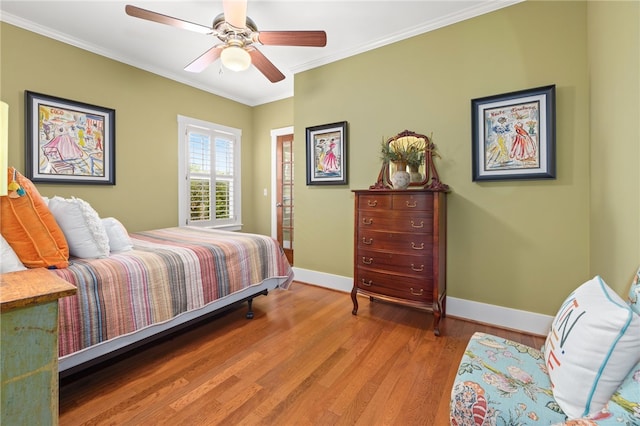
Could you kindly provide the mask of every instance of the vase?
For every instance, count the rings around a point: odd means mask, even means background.
[[[421,182],[423,178],[422,174],[419,171],[419,166],[409,166],[410,180],[412,182]]]
[[[411,179],[409,172],[405,171],[397,171],[392,175],[391,180],[392,185],[394,189],[405,189],[410,185]]]
[[[390,178],[392,185],[394,189],[406,189],[409,185],[411,181],[410,173],[406,171],[406,163],[400,162],[395,162],[395,171]]]

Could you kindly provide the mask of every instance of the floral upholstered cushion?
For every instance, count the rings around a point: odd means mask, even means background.
[[[513,425],[526,426],[630,426],[640,425],[640,362],[631,370],[606,406],[599,412],[588,417],[577,419],[568,419],[557,404],[552,395],[550,379],[547,374],[542,351],[503,338],[483,333],[475,333],[470,340],[460,363],[451,396],[450,423],[454,426],[509,426]]]
[[[547,425],[565,422],[566,417],[554,399],[542,351],[506,339],[478,332],[471,337],[459,366],[458,373],[452,390],[450,422],[454,426],[507,425]]]
[[[629,290],[628,297],[628,302],[632,310],[634,310],[640,316],[640,267],[636,272],[633,279]]]

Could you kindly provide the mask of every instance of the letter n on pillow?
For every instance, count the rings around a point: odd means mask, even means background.
[[[47,267],[64,268],[68,266],[69,252],[68,246],[63,233],[38,191],[31,181],[20,174],[10,167],[8,171],[8,181],[12,182],[15,175],[15,182],[25,191],[23,195],[15,198],[4,196],[0,197],[0,232],[26,267],[30,268]]]

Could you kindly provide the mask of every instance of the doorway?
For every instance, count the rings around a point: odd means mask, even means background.
[[[294,263],[294,185],[293,181],[294,171],[293,142],[293,130],[291,127],[272,132],[272,140],[275,146],[274,160],[275,178],[272,183],[275,211],[272,210],[272,215],[275,219],[275,224],[272,219],[272,235],[277,239],[292,267]]]

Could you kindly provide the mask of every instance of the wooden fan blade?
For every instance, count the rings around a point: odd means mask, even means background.
[[[222,47],[213,47],[207,51],[184,68],[185,71],[194,72],[200,72],[207,68],[213,62],[218,59],[223,49]]]
[[[210,34],[213,32],[212,28],[202,25],[186,21],[151,11],[131,5],[126,5],[125,8],[126,13],[130,16],[143,19],[150,21],[188,30],[204,34]]]
[[[247,13],[247,0],[223,0],[223,8],[225,21],[234,27],[241,29],[246,27]]]
[[[251,57],[253,65],[262,73],[273,83],[278,82],[284,79],[285,77],[261,52],[254,48],[250,48],[252,49],[247,49]]]
[[[326,35],[325,31],[260,31],[257,38],[261,44],[266,45],[295,46],[299,46],[322,47],[326,46]]]

